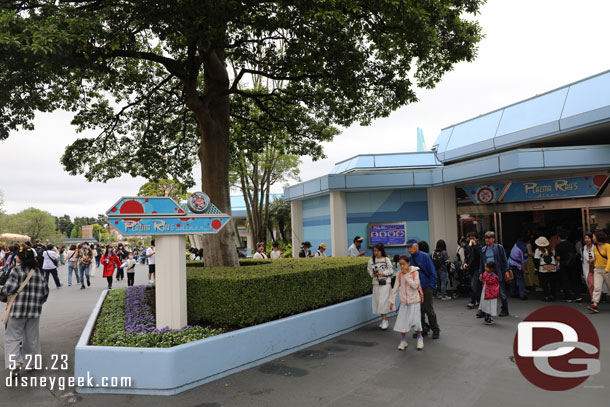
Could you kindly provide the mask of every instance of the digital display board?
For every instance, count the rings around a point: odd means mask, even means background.
[[[378,243],[383,243],[385,247],[393,247],[406,246],[407,238],[406,222],[394,222],[392,223],[372,223],[368,225],[368,243],[369,247],[373,247]]]

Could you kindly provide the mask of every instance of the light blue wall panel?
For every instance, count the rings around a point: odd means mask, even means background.
[[[474,178],[479,178],[488,175],[493,175],[499,173],[499,164],[498,155],[485,158],[474,160],[445,167],[443,173],[445,182],[456,182],[462,180],[466,180]]]
[[[502,115],[502,110],[493,112],[454,126],[454,128],[447,146],[447,152],[453,150],[480,142],[493,139],[495,135]]]
[[[367,192],[347,192],[346,197],[348,241],[345,243],[349,246],[356,235],[364,237],[363,247],[372,256],[372,250],[368,248],[367,229],[368,223],[407,221],[407,236],[423,240],[429,240],[427,197],[426,189],[413,189],[411,190],[377,191]],[[397,248],[388,250],[393,254],[398,253],[403,254],[407,248]]]
[[[310,241],[312,244],[312,251],[314,254],[320,243],[327,243],[327,254],[332,255],[331,234],[330,211],[330,195],[324,195],[322,196],[303,200],[303,241]],[[301,241],[294,244],[295,250],[300,250]]]
[[[329,189],[334,190],[341,189],[345,189],[346,187],[345,175],[330,175],[328,178],[328,185]]]
[[[500,170],[503,172],[507,172],[527,169],[528,168],[536,168],[543,167],[544,160],[542,148],[541,150],[523,151],[517,151],[500,154]]]
[[[346,188],[365,188],[388,187],[413,186],[413,173],[409,170],[408,172],[396,173],[375,174],[353,175],[346,175]]]
[[[321,191],[321,183],[319,178],[304,183],[303,186],[305,195],[316,193]]]
[[[556,148],[550,149],[544,149],[544,156],[545,168],[551,168],[578,167],[582,168],[598,166],[610,166],[610,146],[605,145],[603,146],[579,147]]]
[[[538,133],[543,134],[553,132],[557,132],[559,129],[558,123],[567,94],[569,88],[563,88],[505,108],[497,131],[496,138],[509,135],[512,133],[519,133],[522,137],[511,137],[516,140],[520,140],[528,138],[527,129],[538,128],[538,132],[529,135],[529,138],[535,137]],[[505,137],[501,143],[505,144],[509,143],[509,137]],[[496,140],[496,146],[498,146],[498,140]]]
[[[562,119],[605,107],[610,105],[610,72],[605,73],[585,80],[570,86],[569,93],[563,110]]]

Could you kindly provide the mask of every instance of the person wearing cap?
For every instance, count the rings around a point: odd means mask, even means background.
[[[433,305],[433,300],[434,290],[436,286],[437,278],[436,270],[430,256],[426,253],[420,251],[417,239],[408,239],[407,244],[408,251],[410,255],[411,265],[419,268],[420,285],[423,292],[423,302],[421,307],[422,335],[427,336],[429,330],[432,330],[432,338],[436,339],[440,338],[440,330]],[[424,321],[427,314],[429,324]]]
[[[534,256],[535,267],[539,270],[539,279],[544,292],[544,297],[545,301],[549,302],[554,300],[558,289],[557,262],[554,250],[551,249],[549,240],[545,236],[540,236],[535,240],[535,244],[537,247]]]
[[[508,303],[508,299],[504,282],[505,278],[509,275],[509,268],[506,253],[503,246],[495,243],[495,232],[491,231],[485,232],[485,246],[482,246],[480,258],[479,274],[485,273],[485,264],[490,261],[493,261],[496,265],[500,282],[500,297],[502,305],[501,313],[500,311],[499,315],[501,317],[509,316]],[[478,312],[477,317],[483,317],[482,313]]]
[[[302,258],[306,258],[313,257],[310,250],[312,246],[310,242],[309,241],[305,241],[304,243],[303,241],[302,247],[299,253],[299,257]]]
[[[321,243],[319,246],[317,251],[314,257],[328,257],[325,253],[325,251],[327,247],[326,243]]]
[[[353,243],[348,249],[348,254],[346,254],[350,257],[358,257],[362,256],[367,253],[365,252],[367,251],[360,251],[363,240],[363,238],[359,236],[356,236],[353,241]]]
[[[482,290],[482,284],[479,278],[480,274],[480,257],[481,247],[478,242],[479,237],[477,232],[470,232],[468,235],[469,242],[465,250],[465,259],[466,259],[464,267],[471,274],[471,302],[466,306],[470,309],[477,309],[479,305],[479,301]]]

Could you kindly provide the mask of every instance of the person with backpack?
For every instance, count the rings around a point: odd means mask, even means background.
[[[78,251],[77,256],[78,268],[80,276],[81,289],[85,289],[85,278],[86,276],[87,286],[90,286],[90,271],[91,263],[94,261],[93,257],[93,253],[89,246],[88,242],[83,242],[80,249]]]
[[[564,299],[567,302],[582,302],[582,298],[578,294],[578,281],[579,277],[578,266],[580,262],[574,245],[568,240],[568,233],[562,230],[559,234],[560,243],[555,246],[555,253],[558,263],[559,273]]]
[[[528,300],[525,289],[525,282],[523,266],[527,261],[527,249],[524,242],[525,238],[520,238],[513,246],[510,253],[508,263],[515,277],[514,279],[510,284],[511,295],[514,299],[518,296],[521,300]]]
[[[42,308],[48,297],[49,289],[44,277],[37,264],[35,253],[22,243],[15,255],[16,265],[11,271],[6,283],[0,290],[0,301],[8,303],[3,318],[6,329],[4,335],[4,353],[5,367],[10,370],[12,377],[18,377],[26,362],[26,354],[34,361],[34,356],[41,354],[39,327]]]
[[[43,262],[42,269],[45,279],[46,283],[48,284],[50,274],[52,275],[57,288],[61,288],[62,286],[58,276],[57,269],[59,262],[59,254],[54,250],[54,246],[50,243],[46,248],[43,253]]]
[[[496,265],[500,288],[501,310],[499,314],[500,317],[504,317],[509,315],[508,303],[508,299],[504,282],[510,279],[511,275],[504,247],[500,244],[495,244],[495,232],[491,231],[485,232],[485,246],[481,247],[479,274],[483,274],[485,271],[485,264],[491,261]],[[483,319],[484,313],[480,312],[476,316]]]
[[[303,242],[301,249],[299,253],[299,257],[302,258],[308,258],[313,257],[311,250],[312,244],[308,241],[304,241],[306,242]]]
[[[449,270],[448,271],[449,263],[449,256],[446,249],[446,245],[445,241],[441,239],[437,241],[435,251],[433,252],[432,259],[437,274],[440,278],[440,295],[436,298],[443,300],[451,300],[451,296],[447,296],[446,289],[448,280]]]
[[[433,294],[437,279],[436,271],[430,255],[419,250],[418,240],[410,238],[407,242],[407,248],[410,255],[411,265],[419,268],[419,273],[420,283],[423,294],[423,302],[421,307],[422,335],[427,336],[429,331],[432,330],[432,339],[440,339],[440,329],[434,309],[433,304]],[[427,315],[429,323],[424,322]],[[414,338],[418,337],[414,334]]]

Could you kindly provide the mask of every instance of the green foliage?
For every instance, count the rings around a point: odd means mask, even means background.
[[[137,196],[171,197],[179,202],[188,198],[187,185],[171,179],[162,179],[158,180],[150,181],[141,186]]]
[[[90,345],[99,346],[142,347],[155,347],[166,348],[202,339],[222,333],[220,329],[213,329],[197,326],[186,328],[180,331],[173,331],[161,333],[139,334],[126,334],[124,324],[124,315],[126,288],[110,291],[105,300],[97,320],[96,326],[90,341]]]
[[[33,241],[39,239],[44,242],[46,240],[54,241],[56,237],[56,224],[55,219],[50,213],[34,208],[28,208],[16,214],[10,215],[4,215],[1,224],[1,232],[15,233],[30,236]]]
[[[226,327],[244,327],[265,322],[367,295],[371,292],[371,280],[366,271],[367,259],[357,258],[329,258],[325,259],[278,259],[259,266],[232,268],[225,267],[205,268],[188,266],[187,274],[188,321],[192,323],[200,321]]]
[[[1,3],[0,20],[0,140],[19,128],[31,129],[35,111],[74,110],[77,130],[100,129],[100,137],[75,140],[61,160],[71,174],[83,173],[90,180],[106,180],[126,173],[154,179],[170,176],[187,184],[192,183],[190,174],[200,143],[229,141],[203,137],[201,125],[221,126],[227,136],[229,122],[211,107],[229,97],[231,121],[268,130],[283,126],[291,137],[293,148],[314,156],[322,154],[320,143],[329,139],[323,129],[336,125],[347,127],[355,121],[368,124],[375,118],[386,116],[399,107],[417,100],[414,88],[432,88],[457,62],[474,60],[477,42],[482,38],[479,25],[473,20],[484,0],[432,0],[428,1],[382,0],[239,2],[229,0],[166,2],[139,0],[127,2],[25,0]],[[250,114],[254,105],[262,114]],[[216,157],[225,164],[228,157]]]

